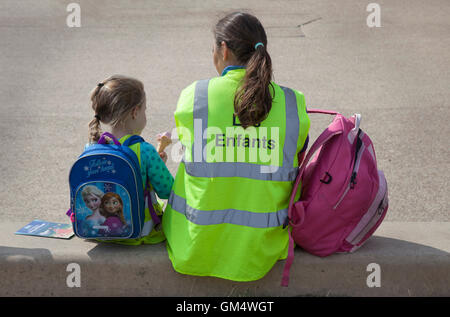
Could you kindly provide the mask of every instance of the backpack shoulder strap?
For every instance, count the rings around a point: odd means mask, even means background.
[[[113,140],[114,144],[116,145],[120,145],[120,143],[115,136],[108,132],[104,132],[101,136],[99,140],[98,139],[98,144],[107,144],[107,140],[106,137],[108,137]]]
[[[288,219],[291,219],[292,213],[292,208],[294,201],[295,195],[298,189],[299,184],[301,180],[307,165],[317,150],[335,136],[339,134],[343,133],[343,131],[338,129],[339,130],[332,131],[328,128],[326,128],[315,141],[307,153],[300,167],[299,168],[299,172],[296,179],[291,195],[288,210]],[[318,111],[310,109],[308,112],[312,111],[314,113],[322,113],[335,115],[339,114],[337,112],[327,111],[318,110]]]
[[[151,197],[151,187],[150,182],[147,175],[147,179],[145,184],[144,193],[144,197],[147,201],[147,205],[149,209],[150,215],[155,225],[159,224],[161,221],[160,217],[156,214]],[[143,137],[136,135],[134,135],[124,141],[123,146],[127,146],[128,147],[133,145],[137,143],[142,143],[146,141],[142,138]]]

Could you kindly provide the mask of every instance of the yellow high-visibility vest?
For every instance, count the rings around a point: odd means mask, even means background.
[[[234,69],[219,77],[195,82],[182,91],[175,114],[178,136],[185,149],[184,157],[179,167],[163,218],[163,229],[167,239],[167,250],[175,270],[184,274],[218,277],[238,281],[249,281],[259,279],[265,275],[278,260],[286,258],[289,244],[288,228],[284,226],[287,217],[290,194],[298,171],[298,154],[302,149],[308,134],[310,123],[306,110],[303,93],[273,84],[273,101],[271,110],[266,119],[257,126],[243,129],[234,115],[233,97],[245,74],[245,69]]]

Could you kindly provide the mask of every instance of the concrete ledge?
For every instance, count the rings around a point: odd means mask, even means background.
[[[294,263],[291,270],[290,286],[286,288],[280,286],[284,261],[279,261],[263,279],[253,282],[236,282],[213,278],[181,275],[174,271],[168,258],[164,243],[150,246],[126,246],[88,242],[75,237],[70,240],[64,240],[15,235],[14,232],[27,223],[1,223],[0,228],[0,296],[216,296],[221,297],[234,296],[422,296],[450,296],[450,222],[438,223],[406,223],[384,222],[373,237],[363,247],[353,254],[337,254],[324,258],[315,257],[296,247]],[[66,270],[69,263],[80,264],[81,287],[68,288],[66,280],[70,273]],[[377,263],[380,267],[380,287],[368,287],[366,281],[371,272],[367,271],[369,263]]]

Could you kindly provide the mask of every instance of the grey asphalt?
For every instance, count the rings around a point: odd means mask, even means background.
[[[368,1],[267,1],[77,1],[81,8],[81,27],[69,28],[66,23],[68,1],[23,1],[1,0],[0,5],[0,127],[1,134],[0,167],[0,219],[4,221],[27,222],[36,219],[68,222],[64,212],[69,208],[68,171],[87,141],[87,125],[93,116],[89,101],[89,93],[97,83],[112,74],[123,74],[138,78],[144,82],[148,98],[148,125],[142,134],[146,140],[156,145],[156,133],[174,129],[173,113],[181,90],[195,80],[217,76],[212,60],[212,27],[219,17],[228,12],[243,9],[257,16],[265,27],[268,37],[268,49],[273,61],[275,82],[304,92],[308,107],[319,107],[337,110],[348,116],[356,112],[362,113],[362,128],[374,141],[379,166],[388,178],[390,205],[386,221],[449,222],[450,118],[450,2],[446,0],[420,1],[377,1],[381,9],[381,27],[369,28],[366,23]],[[332,118],[312,114],[311,138],[316,137]],[[169,159],[168,168],[175,175],[177,163]]]

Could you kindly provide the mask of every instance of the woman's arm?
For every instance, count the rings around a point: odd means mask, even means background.
[[[307,135],[307,136],[302,149],[301,150],[298,154],[298,166],[302,166],[300,165],[302,164],[307,151],[306,151],[308,146],[309,140],[309,135]]]

